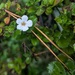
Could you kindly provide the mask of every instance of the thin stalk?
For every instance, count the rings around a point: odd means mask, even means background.
[[[11,13],[12,12],[4,11],[6,12],[14,18],[16,19],[18,18]]]
[[[61,52],[70,59],[73,60],[72,58],[61,49],[52,41],[49,37],[45,34],[37,27],[35,27],[47,40],[53,45]]]
[[[42,51],[44,52],[40,52],[36,54],[35,52],[34,54],[35,56],[39,56],[39,55],[49,52],[47,51]]]
[[[14,16],[18,18],[20,18],[20,16],[13,13],[5,9],[5,12],[10,13]]]
[[[61,61],[51,49],[52,48],[50,48],[45,44],[47,43],[43,43],[45,42],[33,31],[31,31],[37,38],[48,50],[52,53],[59,62],[61,62],[61,64],[65,67],[67,71],[71,74],[70,71],[66,65]]]

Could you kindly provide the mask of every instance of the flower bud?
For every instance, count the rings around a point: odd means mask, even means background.
[[[10,20],[10,17],[6,17],[4,20],[5,24],[9,24]]]

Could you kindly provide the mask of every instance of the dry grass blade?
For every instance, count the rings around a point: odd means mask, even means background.
[[[33,31],[32,32],[38,39],[46,48],[50,51],[61,64],[65,67],[70,74],[71,74],[70,71],[66,65],[59,59],[56,55],[46,44],[47,43],[44,43],[42,39]]]
[[[12,13],[5,10],[5,12],[6,12],[14,18],[17,19],[17,17],[12,14]]]
[[[53,45],[66,56],[70,59],[73,60],[72,58],[61,49],[52,41],[49,37],[45,34],[37,27],[35,27],[47,40]]]
[[[20,18],[20,16],[13,13],[5,9],[5,12],[9,13],[18,18]]]

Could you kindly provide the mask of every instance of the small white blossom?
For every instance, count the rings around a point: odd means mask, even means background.
[[[31,27],[33,23],[32,20],[28,20],[28,16],[27,15],[23,15],[22,17],[17,19],[16,22],[18,25],[17,24],[17,29],[22,31],[26,31],[30,28],[28,27]]]

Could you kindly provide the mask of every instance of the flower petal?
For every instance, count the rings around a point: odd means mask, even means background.
[[[22,26],[21,25],[17,25],[17,29],[20,30],[22,30]]]
[[[22,21],[26,21],[25,22],[28,20],[28,16],[27,15],[23,15],[22,17]]]
[[[21,24],[21,19],[19,17],[16,21],[17,24]]]
[[[23,29],[23,31],[27,31],[29,28],[26,26],[24,26]]]
[[[28,20],[26,23],[27,26],[30,27],[31,27],[33,23],[32,20]]]

